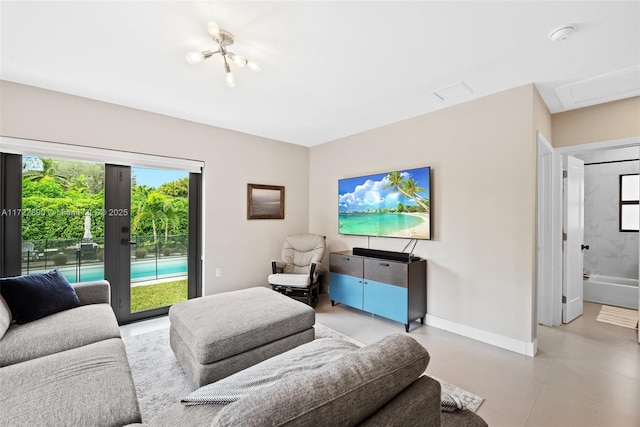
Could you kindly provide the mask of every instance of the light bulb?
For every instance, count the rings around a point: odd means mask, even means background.
[[[251,61],[247,61],[246,65],[253,71],[257,72],[261,71],[261,67],[258,63]]]
[[[245,58],[239,55],[237,55],[229,51],[228,55],[231,60],[233,60],[236,65],[240,67],[244,67],[248,62]]]
[[[217,23],[213,21],[209,21],[207,25],[207,29],[210,34],[214,39],[219,40],[220,36],[220,29]]]
[[[233,76],[231,72],[227,72],[226,74],[226,78],[227,86],[230,87],[235,87],[235,81]]]
[[[186,61],[190,64],[195,64],[200,62],[204,59],[204,55],[200,52],[191,51],[186,53]]]

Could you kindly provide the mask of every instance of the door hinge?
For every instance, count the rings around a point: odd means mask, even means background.
[[[566,304],[567,300],[565,295],[563,295],[562,298],[562,304]]]
[[[567,178],[568,176],[568,172],[567,170],[563,170],[563,178]]]

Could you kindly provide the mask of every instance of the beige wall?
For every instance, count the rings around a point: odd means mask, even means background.
[[[622,100],[555,114],[552,117],[553,147],[560,147],[629,138],[640,136],[640,96]]]
[[[413,253],[428,260],[428,313],[435,317],[525,343],[531,343],[533,338],[532,313],[534,286],[535,198],[535,131],[539,128],[550,134],[549,113],[540,107],[540,101],[533,85],[528,85],[311,148],[310,166],[310,231],[325,234],[331,251],[367,245],[367,237],[337,235],[337,181],[341,178],[423,166],[432,166],[433,241],[419,241]],[[402,250],[407,239],[370,238],[370,246],[377,249]]]
[[[271,259],[279,258],[283,236],[295,232],[305,232],[308,228],[308,148],[244,134],[142,111],[9,82],[0,81],[0,135],[32,139],[200,160],[205,162],[204,176],[205,198],[205,294],[208,294],[266,284]],[[247,183],[285,185],[285,220],[246,220],[246,187]],[[215,267],[223,267],[223,278],[215,278]]]
[[[419,241],[414,253],[428,259],[428,314],[480,332],[473,337],[482,339],[485,332],[489,335],[526,344],[533,340],[535,209],[535,133],[538,128],[550,139],[551,120],[533,85],[528,85],[318,146],[311,149],[141,111],[8,82],[1,82],[1,135],[196,159],[205,162],[205,238],[206,294],[265,284],[269,260],[279,255],[282,235],[307,230],[327,236],[329,251],[367,245],[367,238],[337,235],[337,182],[340,178],[428,165],[432,167],[433,241]],[[246,184],[250,182],[286,186],[286,220],[246,221]],[[402,250],[407,240],[370,238],[372,248]],[[223,278],[214,278],[215,267],[224,267]]]
[[[553,135],[552,124],[552,117],[544,101],[535,87],[533,89],[533,122],[534,130],[539,130],[550,143]],[[537,144],[537,135],[533,135],[534,139],[536,139],[536,146]]]

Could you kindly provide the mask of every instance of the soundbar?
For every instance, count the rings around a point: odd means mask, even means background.
[[[353,255],[357,255],[378,258],[397,261],[408,262],[419,260],[421,258],[413,256],[413,254],[409,253],[390,251],[354,247],[352,251]]]

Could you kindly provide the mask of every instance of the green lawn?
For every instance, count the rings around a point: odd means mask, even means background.
[[[187,300],[188,296],[187,292],[188,288],[186,279],[181,280],[149,285],[137,286],[131,288],[131,313],[159,307],[167,306],[178,302]]]

